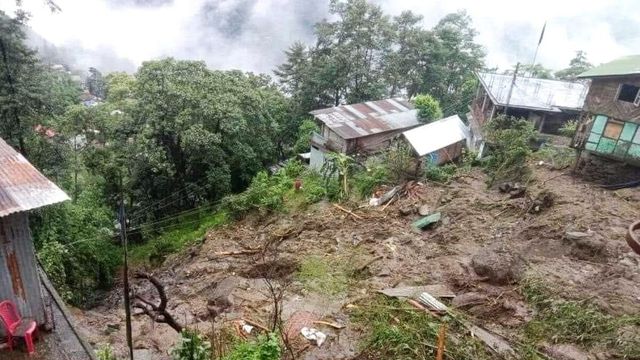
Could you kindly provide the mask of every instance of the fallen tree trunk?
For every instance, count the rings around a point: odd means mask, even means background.
[[[134,296],[135,301],[132,307],[139,309],[157,323],[165,323],[179,333],[183,330],[183,326],[166,310],[168,300],[166,294],[163,284],[151,274],[140,272],[138,272],[133,276],[137,279],[147,279],[156,289],[161,302],[158,305],[144,298],[140,295],[136,294]]]

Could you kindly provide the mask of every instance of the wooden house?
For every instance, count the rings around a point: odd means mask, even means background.
[[[34,247],[29,226],[28,211],[48,205],[61,202],[69,199],[66,194],[37,170],[20,154],[0,138],[0,301],[9,300],[16,304],[23,317],[33,318],[40,326],[46,322],[45,306],[38,273]]]
[[[539,132],[554,134],[569,120],[578,120],[588,88],[586,82],[572,82],[525,77],[501,74],[483,73],[477,73],[479,84],[475,98],[471,106],[470,124],[476,146],[482,137],[482,126],[497,115],[507,112],[508,115],[527,119],[531,121]]]
[[[310,111],[320,128],[319,133],[314,133],[311,140],[310,159],[309,163],[312,168],[320,169],[324,163],[326,152],[338,152],[348,154],[367,154],[388,147],[393,140],[395,136],[406,130],[420,125],[416,111],[408,101],[401,99],[390,99],[366,102],[357,104],[345,105]]]
[[[597,67],[580,74],[579,78],[592,80],[586,98],[583,115],[572,144],[575,148],[617,160],[636,164],[640,164],[640,132],[638,128],[640,124],[640,55],[623,57]]]

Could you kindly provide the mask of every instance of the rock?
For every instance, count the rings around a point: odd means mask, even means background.
[[[419,215],[424,216],[426,216],[430,214],[430,207],[426,204],[422,204],[418,209],[418,211]]]
[[[452,300],[451,305],[457,308],[462,308],[475,305],[483,304],[487,299],[486,295],[476,292],[469,292],[458,295]]]
[[[414,212],[414,208],[410,206],[406,206],[408,207],[403,207],[399,209],[399,213],[403,216],[407,216],[413,214]]]
[[[134,357],[135,360],[153,360],[152,354],[150,350],[146,349],[134,349],[133,353]]]
[[[524,271],[524,263],[520,257],[505,251],[487,248],[482,250],[472,257],[471,265],[475,272],[480,276],[487,277],[490,283],[498,285],[503,285],[516,282],[520,280]]]
[[[557,344],[553,345],[548,345],[544,347],[545,352],[553,359],[562,360],[589,360],[589,356],[584,352],[577,347],[573,345],[569,344]]]
[[[592,232],[575,232],[570,231],[566,232],[565,237],[568,240],[578,240],[594,236]]]
[[[588,238],[582,238],[572,241],[573,248],[571,254],[577,258],[585,260],[605,257],[607,253],[606,244],[602,239],[594,238],[586,237]]]

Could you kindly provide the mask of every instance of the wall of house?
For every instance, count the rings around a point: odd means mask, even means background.
[[[389,131],[382,133],[375,134],[364,137],[349,140],[347,145],[348,153],[368,153],[383,149],[389,147],[393,139],[398,135],[411,128],[406,128],[401,130]]]
[[[616,100],[620,84],[628,84],[640,87],[640,76],[621,76],[617,77],[596,78],[592,79],[588,94],[587,95],[585,105],[585,110],[595,115],[602,115],[624,121],[630,121],[640,123],[640,107],[636,106],[632,103]]]
[[[466,140],[462,140],[462,141],[455,143],[443,148],[429,154],[425,155],[426,161],[432,164],[437,165],[443,164],[454,160],[461,156],[463,150],[466,144]]]
[[[576,146],[583,148],[588,151],[625,161],[636,163],[640,160],[640,125],[634,122],[628,121],[620,121],[616,119],[602,115],[589,115],[579,134],[573,139],[580,138],[579,142]]]
[[[45,310],[43,305],[41,288],[37,271],[35,251],[29,228],[27,213],[21,212],[0,218],[0,300],[11,300],[18,308],[23,317],[30,317],[34,319],[41,325],[45,323]]]
[[[347,141],[341,137],[335,132],[325,125],[323,123],[322,128],[322,135],[325,139],[325,145],[329,151],[343,152],[347,152]]]

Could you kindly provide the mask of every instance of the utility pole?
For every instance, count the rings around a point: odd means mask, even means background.
[[[515,69],[513,76],[512,81],[510,85],[506,103],[504,111],[505,116],[507,115],[507,111],[508,111],[511,98],[512,94],[513,88],[515,85],[516,80],[519,69],[520,63],[518,62]]]
[[[124,300],[126,319],[126,338],[129,349],[130,360],[134,360],[133,353],[132,330],[131,319],[130,294],[128,270],[128,244],[126,232],[127,231],[126,222],[126,215],[125,210],[124,197],[121,190],[119,215],[120,225],[121,241],[124,253],[123,286],[124,284]],[[122,179],[121,184],[122,186]]]

